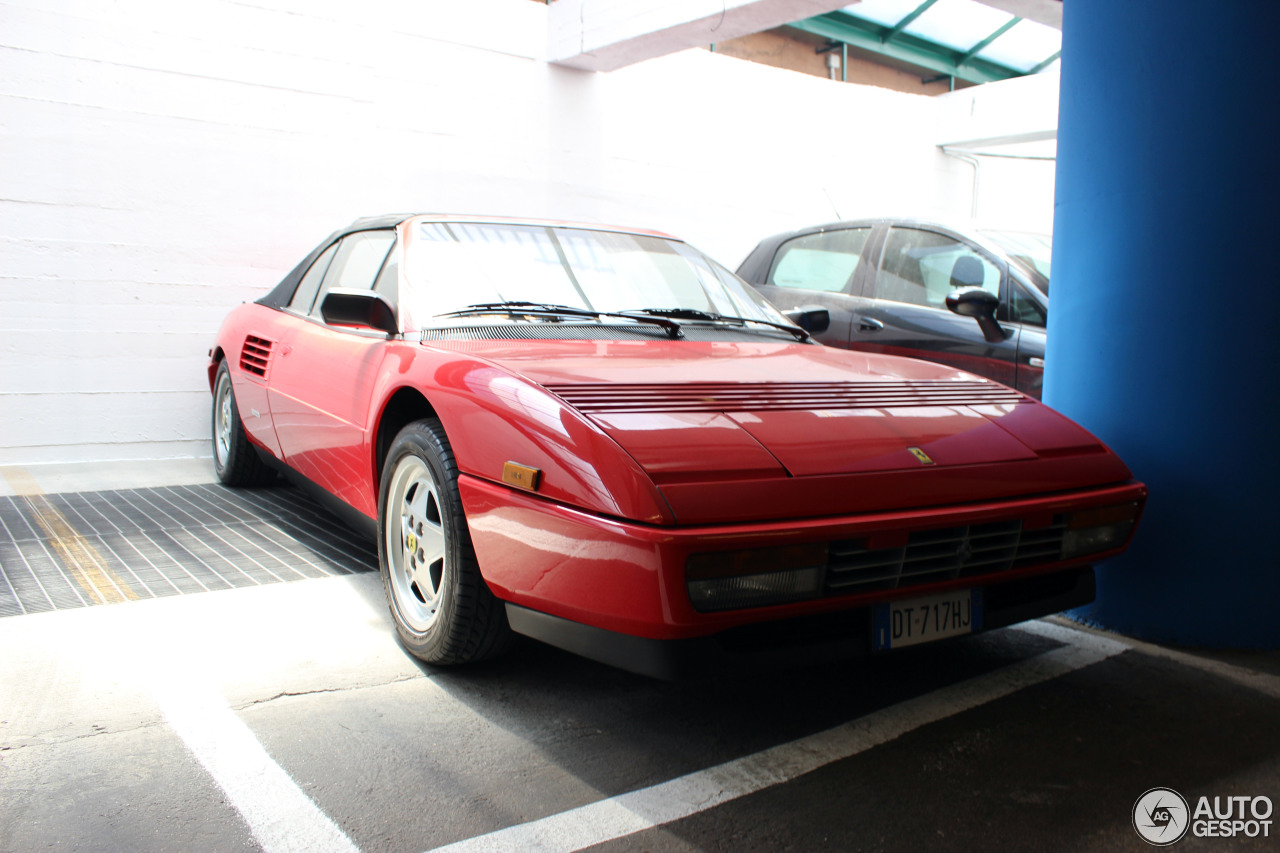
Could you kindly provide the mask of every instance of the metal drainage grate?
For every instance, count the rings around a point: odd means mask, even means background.
[[[213,484],[175,487],[32,496],[0,497],[0,617],[91,605],[371,571],[377,568],[376,548],[290,486],[238,491]]]

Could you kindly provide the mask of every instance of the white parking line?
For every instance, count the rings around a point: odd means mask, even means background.
[[[1155,645],[1127,637],[1122,637],[1117,640],[1126,647],[1141,653],[1174,661],[1231,681],[1272,698],[1280,699],[1280,676],[1217,660],[1192,653]],[[1049,617],[1046,622],[1030,623],[1019,627],[1057,639],[1064,635],[1051,633],[1055,631],[1071,632],[1078,635],[1085,634],[1104,640],[1108,639],[1092,633],[1093,629],[1071,627],[1063,617]]]
[[[223,697],[213,688],[176,677],[153,689],[165,718],[226,795],[266,853],[308,853],[313,850],[328,853],[355,853],[359,849],[302,791],[291,777],[271,758],[248,727],[228,707]]]
[[[434,853],[504,853],[511,850],[568,853],[680,820],[752,793],[792,780],[834,762],[849,758],[922,727],[1098,662],[1127,650],[1127,646],[1108,639],[1046,623],[1032,623],[1034,632],[1068,644],[1050,652],[898,704],[831,729],[660,784],[435,849]]]

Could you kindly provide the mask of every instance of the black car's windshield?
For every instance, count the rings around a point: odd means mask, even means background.
[[[654,309],[652,315],[688,319],[738,318],[762,323],[787,324],[787,320],[733,274],[684,243],[653,236],[552,226],[421,221],[412,223],[405,241],[404,274],[399,306],[408,330],[458,324],[460,318],[497,310],[516,318],[543,318],[558,308],[604,316],[612,314],[617,321],[632,322],[624,316]],[[531,310],[511,312],[506,309],[521,306]]]
[[[985,230],[981,233],[1005,251],[1010,258],[1023,266],[1035,286],[1048,296],[1051,262],[1052,237],[1048,235],[1028,232]]]

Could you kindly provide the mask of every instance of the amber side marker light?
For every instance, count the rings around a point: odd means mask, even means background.
[[[692,554],[686,562],[686,582],[691,603],[696,611],[707,612],[770,605],[805,600],[821,595],[827,561],[827,546],[825,542],[747,550]]]
[[[1063,538],[1063,558],[1068,559],[1109,550],[1122,546],[1127,540],[1137,520],[1141,507],[1137,501],[1124,504],[1081,510],[1069,514],[1067,518],[1067,530]]]
[[[540,484],[541,470],[513,462],[505,462],[501,478],[503,483],[518,488],[530,491],[537,491]]]

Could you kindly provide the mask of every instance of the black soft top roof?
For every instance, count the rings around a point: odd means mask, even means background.
[[[319,255],[335,241],[351,233],[359,231],[393,228],[415,214],[392,214],[358,219],[349,225],[332,233],[314,249],[269,292],[256,303],[279,309],[288,305],[301,279]]]

